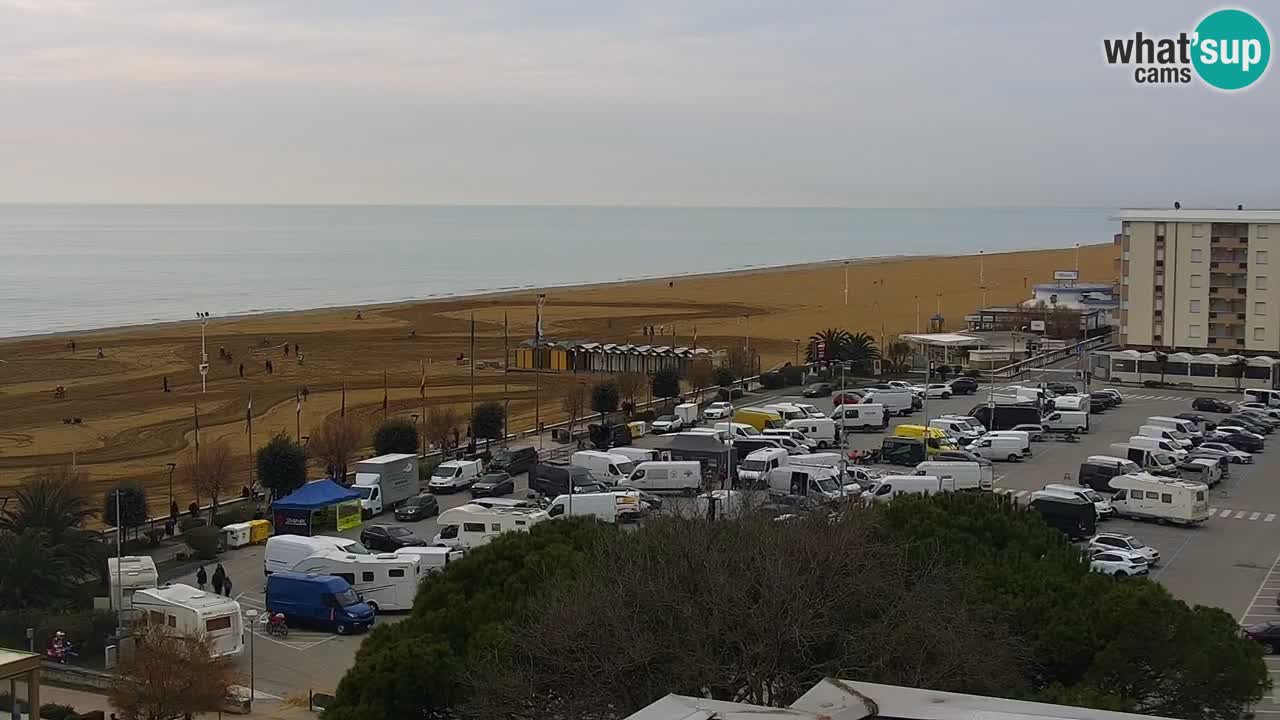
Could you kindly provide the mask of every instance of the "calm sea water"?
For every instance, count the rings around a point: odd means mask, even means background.
[[[510,288],[592,282],[885,255],[974,252],[1059,247],[1108,241],[1114,231],[1109,209],[1049,208],[989,209],[855,209],[368,206],[164,206],[0,205],[0,337],[187,319],[200,310],[225,315],[438,297]]]

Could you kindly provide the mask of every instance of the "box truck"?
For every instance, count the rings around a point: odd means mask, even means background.
[[[360,492],[362,513],[366,518],[381,514],[384,510],[396,508],[407,499],[418,494],[419,472],[418,455],[398,453],[384,455],[357,462],[355,466],[355,480],[354,489]]]

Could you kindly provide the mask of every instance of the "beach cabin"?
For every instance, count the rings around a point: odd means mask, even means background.
[[[1175,352],[1160,354],[1154,351],[1126,350],[1093,352],[1091,365],[1096,379],[1138,384],[1148,381],[1162,381],[1169,384],[1225,390],[1252,388],[1261,389],[1280,389],[1280,358],[1262,355],[1247,357],[1236,354],[1224,355]]]

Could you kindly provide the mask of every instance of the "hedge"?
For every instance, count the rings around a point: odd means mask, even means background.
[[[15,648],[27,648],[26,629],[30,627],[35,629],[35,647],[37,652],[43,652],[54,633],[61,629],[76,647],[82,662],[102,656],[106,638],[115,633],[116,621],[114,612],[102,610],[81,610],[64,613],[47,613],[36,611],[0,612],[0,646]]]

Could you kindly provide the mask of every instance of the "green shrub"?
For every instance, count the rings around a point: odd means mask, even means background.
[[[41,705],[38,717],[48,720],[76,720],[80,717],[72,706],[54,703],[46,703]]]
[[[256,508],[254,502],[241,502],[223,507],[219,513],[215,515],[214,524],[217,527],[224,527],[227,525],[246,522],[253,519]]]
[[[197,527],[183,534],[184,540],[199,559],[211,560],[217,557],[219,549],[219,539],[221,532],[220,528],[206,527]]]
[[[82,714],[78,716],[79,720],[104,720],[104,713],[100,710],[94,710]]]
[[[634,420],[638,421],[651,422],[655,420],[658,414],[653,410],[645,410],[634,414]]]
[[[115,614],[110,611],[79,610],[65,613],[48,613],[36,611],[0,612],[0,646],[14,648],[27,648],[26,628],[35,629],[34,647],[39,651],[43,650],[54,633],[60,630],[64,632],[76,646],[82,661],[87,661],[101,657],[106,640],[116,629]]]
[[[787,385],[782,372],[771,371],[762,374],[760,377],[760,383],[762,388],[770,390],[779,389]]]
[[[805,368],[797,366],[789,366],[781,369],[780,373],[786,386],[796,386],[804,384],[805,380]]]
[[[208,524],[203,517],[183,516],[179,518],[178,527],[181,532],[185,534],[196,528],[204,527]]]

